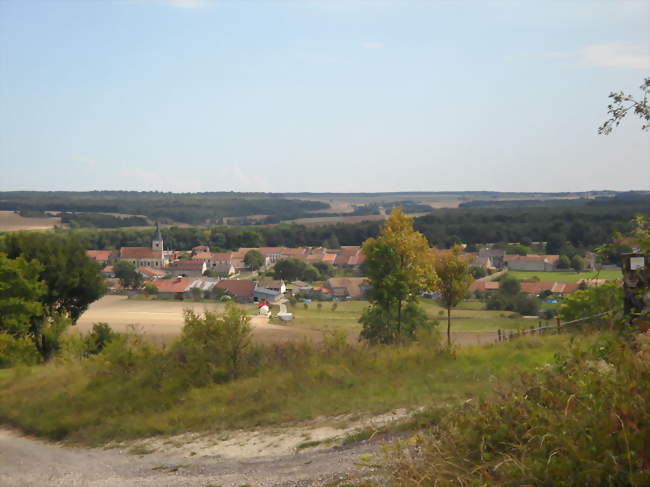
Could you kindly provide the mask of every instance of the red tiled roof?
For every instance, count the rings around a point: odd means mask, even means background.
[[[155,251],[148,247],[122,247],[120,250],[120,257],[123,259],[162,259],[162,251]]]
[[[147,281],[146,284],[151,284],[155,285],[160,293],[182,293],[192,284],[193,280],[189,279],[179,278],[172,279],[151,281]]]
[[[477,291],[475,290],[483,291],[487,291],[498,290],[500,287],[500,283],[497,281],[480,281],[476,280],[469,287],[469,291]]]
[[[226,253],[211,253],[211,259],[216,262],[227,262],[229,263],[232,259],[232,253],[228,252],[224,252]]]
[[[213,258],[213,254],[207,251],[202,251],[204,252],[199,252],[192,257],[192,259],[199,259],[206,260],[210,260]]]
[[[202,270],[205,263],[203,260],[181,260],[164,267],[164,269],[172,271],[177,270]]]
[[[165,272],[158,269],[156,269],[149,267],[141,266],[137,268],[137,271],[146,276],[151,277],[162,277],[167,275]]]
[[[223,289],[233,296],[247,298],[251,297],[255,288],[255,281],[245,280],[224,279],[218,282],[216,286],[218,288]]]
[[[195,251],[209,252],[209,247],[206,245],[199,245],[194,247],[191,249]]]
[[[113,251],[111,250],[87,250],[86,255],[90,258],[95,260],[99,262],[104,262],[109,260]]]

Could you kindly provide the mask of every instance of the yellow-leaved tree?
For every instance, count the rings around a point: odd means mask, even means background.
[[[400,208],[395,208],[383,226],[379,237],[366,240],[363,244],[363,251],[366,257],[365,264],[370,285],[369,300],[371,304],[364,312],[360,320],[363,325],[361,336],[372,343],[388,343],[414,337],[416,327],[430,325],[431,321],[417,305],[417,297],[421,292],[434,290],[439,282],[433,267],[433,257],[427,239],[413,228],[413,219],[404,214]]]

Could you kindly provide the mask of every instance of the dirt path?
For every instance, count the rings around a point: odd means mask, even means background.
[[[347,480],[374,474],[381,452],[381,442],[376,440],[343,446],[320,446],[302,451],[299,446],[307,437],[315,441],[340,440],[345,433],[370,424],[380,425],[404,416],[405,412],[394,412],[369,420],[333,423],[309,424],[284,428],[269,428],[256,431],[239,431],[217,434],[187,434],[169,438],[153,438],[108,449],[73,448],[26,437],[7,429],[0,429],[0,485],[5,487],[58,486],[83,486],[98,487],[121,486],[204,486],[237,487],[245,485],[265,487],[325,485],[335,480]]]

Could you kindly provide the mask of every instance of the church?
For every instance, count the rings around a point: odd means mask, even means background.
[[[136,267],[142,267],[161,268],[167,265],[169,261],[164,250],[163,241],[158,222],[157,221],[155,231],[152,237],[151,247],[123,247],[120,249],[119,258],[131,263]]]

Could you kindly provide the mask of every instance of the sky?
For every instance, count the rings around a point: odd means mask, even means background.
[[[325,192],[428,191],[569,191],[650,189],[650,132],[642,132],[640,119],[629,117],[609,136],[598,135],[597,128],[607,117],[608,93],[621,90],[637,96],[644,77],[650,76],[650,1],[420,1],[296,0],[272,1],[150,0],[0,0],[0,190],[83,190]]]

